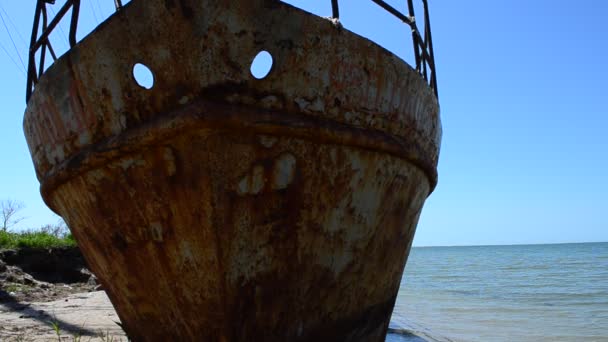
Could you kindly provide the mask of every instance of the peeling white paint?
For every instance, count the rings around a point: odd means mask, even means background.
[[[265,184],[264,169],[261,165],[255,165],[248,175],[242,178],[238,185],[237,190],[239,195],[255,194],[259,194],[263,189]]]
[[[272,188],[275,190],[279,190],[287,188],[292,182],[294,178],[296,169],[296,158],[292,154],[288,153],[284,153],[278,157],[274,164],[273,168],[272,177],[273,181]]]
[[[296,167],[296,157],[289,153],[284,153],[279,155],[272,165],[272,170],[266,170],[262,165],[255,165],[239,182],[237,186],[237,193],[240,195],[253,195],[261,193],[268,185],[272,190],[279,190],[287,188],[293,181],[295,177]],[[268,171],[271,171],[271,180],[267,179],[266,175]]]
[[[351,112],[349,111],[344,113],[344,119],[348,122],[350,122],[355,115]]]
[[[300,110],[305,110],[310,104],[311,103],[307,100],[303,98],[296,98],[294,101],[298,106]]]
[[[120,160],[119,164],[122,169],[125,170],[135,166],[143,166],[145,165],[145,161],[140,159],[130,158],[125,158]]]
[[[180,98],[178,102],[180,105],[184,105],[188,103],[189,102],[189,98],[188,96],[184,96]]]
[[[317,97],[313,100],[312,101],[305,98],[299,97],[294,100],[294,101],[298,106],[300,110],[307,112],[324,112],[325,110],[325,102],[319,97]]]
[[[339,277],[340,273],[342,273],[348,264],[350,264],[353,260],[353,253],[346,248],[344,249],[331,249],[327,251],[321,251],[317,258],[318,264],[332,271],[335,277]]]
[[[261,145],[267,148],[269,148],[273,147],[278,140],[278,138],[273,136],[263,135],[259,135],[258,138]]]
[[[94,184],[103,179],[104,179],[105,175],[105,173],[100,169],[90,170],[86,175],[87,181]]]
[[[63,161],[65,158],[64,146],[62,145],[58,145],[54,148],[50,149],[47,153],[54,163],[52,164],[57,164]]]
[[[194,263],[195,258],[192,252],[192,248],[188,242],[182,241],[179,246],[179,251],[182,258],[182,263],[185,264],[190,263]]]
[[[266,108],[275,108],[279,104],[279,100],[277,96],[271,95],[264,97],[260,102],[263,107]]]
[[[91,142],[91,136],[90,132],[86,131],[79,134],[78,137],[80,146],[84,146],[90,144]]]

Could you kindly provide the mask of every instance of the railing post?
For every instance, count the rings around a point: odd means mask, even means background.
[[[430,18],[427,0],[422,0],[424,8],[425,22],[425,40],[427,40],[428,46],[429,57],[430,57],[429,63],[432,73],[430,82],[433,89],[437,98],[438,98],[437,82],[436,75],[436,68],[434,59],[434,55],[432,39]]]
[[[338,0],[333,0],[331,1],[332,7],[332,18],[339,19],[339,7]]]
[[[42,10],[42,6],[44,6],[44,0],[37,0],[35,11],[32,31],[30,43],[29,57],[28,66],[27,77],[26,102],[28,101],[31,95],[34,82],[37,82],[37,76],[35,62],[35,58],[36,50],[34,47],[36,43],[38,30],[39,30],[40,18]]]
[[[412,0],[408,0],[408,8],[409,14],[412,19],[414,23],[414,27],[411,27],[412,31],[412,36],[414,52],[416,65],[416,71],[420,72],[421,70],[421,59],[416,33],[416,26],[417,28],[415,17],[415,11],[414,6]]]
[[[69,39],[70,47],[74,47],[76,44],[76,33],[78,24],[79,12],[80,4],[80,0],[70,0],[71,3],[72,1],[72,16],[70,26]]]

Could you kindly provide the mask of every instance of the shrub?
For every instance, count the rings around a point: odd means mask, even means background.
[[[46,248],[66,246],[75,246],[76,242],[65,225],[61,226],[62,225],[46,225],[37,230],[28,230],[20,232],[0,231],[0,248],[30,247],[35,248]]]

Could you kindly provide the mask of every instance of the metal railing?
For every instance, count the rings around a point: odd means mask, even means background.
[[[37,82],[44,72],[47,49],[55,61],[57,57],[49,39],[51,33],[71,8],[71,14],[68,43],[72,49],[76,44],[76,33],[78,25],[80,6],[80,0],[67,0],[52,20],[48,23],[47,4],[54,5],[56,0],[37,0],[30,44],[27,78],[26,101],[28,101]],[[422,0],[424,14],[424,31],[422,36],[417,26],[413,0],[407,0],[409,16],[403,13],[382,0],[370,0],[388,12],[408,25],[411,29],[415,61],[415,69],[425,80],[433,90],[436,97],[438,97],[436,70],[435,64],[428,5],[427,0]],[[339,0],[331,0],[332,18],[339,19]],[[123,6],[121,0],[113,0],[117,11]],[[38,63],[36,63],[36,56],[39,51]]]
[[[34,17],[32,33],[30,43],[27,73],[26,101],[28,101],[33,91],[35,85],[44,72],[47,49],[54,61],[58,60],[49,38],[49,36],[71,9],[71,15],[68,39],[70,48],[73,48],[77,42],[76,35],[78,24],[81,0],[67,0],[52,20],[48,23],[48,18],[47,5],[54,5],[57,0],[37,0]],[[122,0],[114,0],[115,5],[117,10],[122,7]],[[38,62],[36,64],[36,55],[39,51]]]
[[[430,21],[428,5],[427,0],[422,0],[424,14],[424,34],[422,37],[417,26],[413,0],[407,0],[408,9],[409,15],[406,15],[384,1],[380,0],[370,0],[411,27],[412,36],[415,60],[416,65],[415,69],[427,82],[433,90],[436,97],[438,98],[437,80]],[[339,20],[339,0],[331,0],[332,8],[332,17]]]

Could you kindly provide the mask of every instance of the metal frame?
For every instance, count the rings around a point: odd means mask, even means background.
[[[67,0],[55,17],[48,24],[47,4],[54,5],[56,0],[37,0],[30,44],[27,78],[26,101],[28,101],[36,84],[44,71],[46,52],[47,48],[55,62],[57,57],[48,38],[52,32],[71,8],[72,10],[70,22],[69,39],[70,49],[76,45],[76,33],[78,24],[80,5],[80,0]],[[433,90],[436,97],[438,98],[437,82],[428,5],[427,0],[422,0],[424,12],[424,33],[421,35],[416,24],[413,0],[407,0],[409,16],[404,14],[382,0],[370,0],[411,27],[416,67],[416,71],[421,75]],[[339,19],[339,0],[331,0],[332,18]],[[123,5],[121,0],[114,0],[115,6],[118,11]],[[40,51],[38,68],[36,64],[36,54]],[[40,23],[42,19],[42,29],[40,32]]]
[[[413,46],[416,65],[416,70],[428,83],[433,90],[438,99],[437,81],[431,30],[428,4],[427,0],[422,0],[424,13],[424,36],[421,35],[416,24],[413,0],[407,0],[409,16],[402,13],[384,1],[382,0],[370,0],[411,27],[412,33]],[[338,0],[331,0],[332,8],[332,17],[339,20],[339,5]]]
[[[49,39],[50,35],[71,8],[70,28],[68,37],[70,48],[72,48],[77,44],[76,35],[78,24],[81,0],[67,0],[50,23],[48,21],[47,4],[54,5],[57,0],[37,0],[34,17],[32,33],[30,42],[29,57],[27,75],[26,102],[28,101],[33,91],[35,85],[44,72],[45,61],[46,57],[46,50],[48,49],[54,61],[56,61],[57,57]],[[122,7],[122,0],[114,0],[115,5],[117,10]],[[40,52],[38,63],[36,63],[36,54]],[[42,27],[39,26],[42,21]]]
[[[30,44],[27,78],[26,101],[28,101],[32,93],[34,86],[44,71],[45,60],[46,56],[46,49],[48,48],[54,61],[57,57],[48,38],[53,30],[70,9],[72,9],[69,34],[70,49],[76,44],[76,33],[78,22],[80,4],[80,0],[67,0],[52,21],[48,24],[47,4],[55,4],[55,0],[37,0]],[[40,49],[40,54],[38,66],[38,70],[36,70],[36,54]],[[40,33],[40,24],[42,18],[42,29]]]

